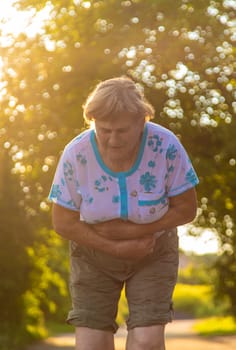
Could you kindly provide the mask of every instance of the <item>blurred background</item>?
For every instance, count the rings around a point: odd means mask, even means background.
[[[65,144],[85,128],[81,107],[88,94],[100,80],[127,74],[141,87],[156,110],[155,121],[170,129],[178,136],[188,152],[200,179],[198,189],[198,214],[196,220],[190,225],[180,228],[180,274],[174,297],[177,318],[201,318],[201,322],[196,325],[200,334],[236,334],[236,225],[236,98],[235,49],[236,35],[236,0],[90,0],[30,0],[1,0],[0,5],[0,269],[0,350],[11,350],[60,331],[71,330],[64,322],[70,303],[67,286],[68,276],[68,244],[52,231],[50,207],[47,197],[57,162]],[[122,325],[127,315],[127,306],[123,292],[117,321]]]

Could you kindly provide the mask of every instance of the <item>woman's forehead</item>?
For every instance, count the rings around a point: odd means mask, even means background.
[[[144,121],[144,118],[136,117],[132,115],[122,114],[124,115],[115,116],[115,117],[111,115],[112,116],[102,119],[95,119],[95,124],[96,126],[110,129],[120,129],[124,128],[129,127],[136,124],[140,121]]]

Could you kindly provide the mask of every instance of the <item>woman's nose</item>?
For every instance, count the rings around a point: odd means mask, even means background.
[[[116,147],[120,145],[120,139],[119,134],[115,131],[111,131],[110,135],[109,136],[109,144],[114,147]]]

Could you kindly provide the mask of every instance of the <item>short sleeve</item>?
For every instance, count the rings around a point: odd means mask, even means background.
[[[74,162],[70,154],[68,149],[66,148],[63,153],[59,161],[55,174],[49,195],[48,199],[52,202],[62,206],[70,210],[79,211],[81,202],[81,196],[79,192],[79,186],[78,181],[76,178],[76,171]]]
[[[195,186],[199,183],[199,180],[191,162],[188,155],[186,151],[182,145],[177,138],[173,138],[173,142],[169,143],[166,154],[167,173],[166,190],[167,194],[169,197],[177,195],[182,193]]]

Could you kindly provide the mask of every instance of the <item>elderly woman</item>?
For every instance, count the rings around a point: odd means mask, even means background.
[[[116,318],[118,302],[122,288],[125,287],[129,309],[127,346],[127,350],[165,350],[164,333],[165,325],[172,320],[172,294],[176,283],[178,264],[178,241],[176,227],[192,221],[196,214],[196,196],[194,187],[199,183],[197,177],[185,150],[175,135],[167,129],[149,121],[154,115],[154,110],[132,80],[124,77],[119,77],[100,82],[84,104],[84,116],[86,121],[90,123],[90,128],[72,140],[65,148],[57,168],[49,198],[53,201],[53,224],[56,232],[70,241],[70,253],[71,269],[70,288],[73,308],[69,313],[67,321],[76,327],[76,350],[114,350],[114,334],[117,329]]]

